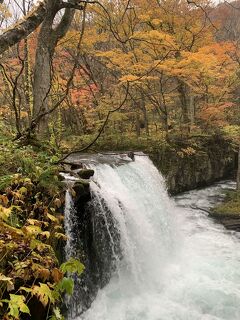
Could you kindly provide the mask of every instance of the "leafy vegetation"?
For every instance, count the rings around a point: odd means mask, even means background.
[[[63,1],[42,0],[38,2],[22,0],[14,1],[0,1],[0,84],[2,89],[0,94],[0,284],[1,316],[5,319],[18,319],[33,312],[32,302],[37,301],[52,315],[52,320],[62,319],[58,305],[63,293],[72,294],[73,284],[66,274],[73,272],[82,273],[83,267],[79,262],[71,260],[60,267],[58,248],[66,239],[62,225],[63,219],[64,192],[58,174],[59,168],[56,164],[65,153],[74,150],[89,151],[140,150],[150,153],[167,149],[174,158],[190,161],[195,157],[201,158],[205,146],[212,142],[221,144],[226,142],[235,152],[239,151],[238,189],[240,186],[240,115],[239,111],[240,57],[239,1],[220,3],[203,0],[197,2],[184,0],[150,1],[146,0],[94,1],[67,0]],[[228,209],[233,214],[237,213],[238,195],[219,211]],[[166,167],[172,164],[167,158]]]
[[[0,158],[1,167],[0,184],[0,283],[0,314],[3,319],[20,319],[22,313],[31,314],[33,306],[28,302],[35,298],[42,304],[44,308],[48,308],[49,315],[53,314],[52,319],[62,319],[58,306],[64,294],[71,294],[73,290],[73,280],[67,276],[76,272],[81,275],[85,267],[78,261],[73,259],[60,265],[57,252],[67,239],[63,229],[63,220],[62,207],[64,203],[64,189],[58,174],[59,168],[52,163],[57,159],[45,151],[35,151],[30,146],[20,148],[15,144],[4,141],[1,145],[2,152]]]

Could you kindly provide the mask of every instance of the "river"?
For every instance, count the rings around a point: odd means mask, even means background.
[[[221,200],[224,188],[232,189],[236,185],[230,181],[223,182],[204,189],[187,192],[172,198],[168,196],[163,178],[149,159],[143,156],[138,156],[133,162],[118,166],[107,164],[92,165],[95,171],[94,179],[91,183],[92,194],[97,198],[102,198],[107,204],[116,222],[120,234],[122,254],[116,263],[116,269],[109,283],[99,291],[89,310],[74,320],[221,320],[240,320],[240,241],[237,233],[225,230],[223,226],[214,222],[202,209],[208,210],[217,202]]]

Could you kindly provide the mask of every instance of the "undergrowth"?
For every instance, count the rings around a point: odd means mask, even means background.
[[[76,272],[80,275],[84,268],[80,262],[73,259],[61,265],[58,252],[59,248],[64,246],[66,239],[63,227],[63,215],[62,210],[64,203],[64,188],[59,175],[59,168],[54,164],[58,157],[46,151],[36,150],[31,146],[21,147],[9,140],[1,137],[0,142],[0,318],[5,320],[16,319],[34,319],[36,312],[42,312],[42,319],[63,320],[59,307],[65,294],[71,294],[73,290],[73,281],[65,275]]]

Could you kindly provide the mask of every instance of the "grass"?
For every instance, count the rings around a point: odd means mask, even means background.
[[[217,218],[240,218],[240,191],[228,191],[226,195],[226,197],[223,203],[214,208],[211,215]]]

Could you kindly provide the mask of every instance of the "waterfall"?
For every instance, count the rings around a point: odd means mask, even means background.
[[[135,161],[117,166],[111,163],[92,163],[95,173],[91,186],[92,200],[86,209],[85,216],[91,214],[91,250],[95,250],[94,268],[92,280],[97,280],[99,284],[88,309],[79,315],[72,315],[69,319],[82,320],[240,320],[240,245],[236,235],[226,231],[219,225],[210,220],[204,211],[191,209],[193,205],[209,209],[215,196],[221,192],[222,184],[202,191],[189,192],[178,197],[174,200],[168,197],[163,179],[148,157],[140,155],[136,157]],[[83,303],[79,295],[75,302],[79,306]]]
[[[65,248],[65,252],[66,260],[67,260],[72,257],[76,256],[75,238],[76,234],[74,231],[74,226],[76,223],[76,214],[73,200],[69,188],[66,192],[65,200],[64,221],[64,226],[65,232],[67,235],[67,240]]]

